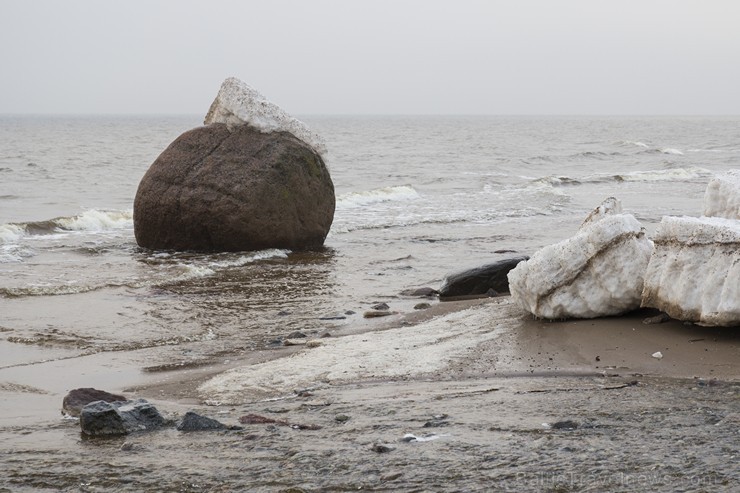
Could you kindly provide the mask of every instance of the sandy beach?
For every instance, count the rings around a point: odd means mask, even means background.
[[[647,325],[642,321],[656,312],[644,310],[621,317],[550,322],[533,320],[505,297],[438,303],[418,312],[410,308],[417,300],[399,299],[409,310],[335,330],[313,343],[229,356],[215,364],[190,368],[160,366],[142,371],[145,354],[100,354],[0,370],[2,400],[3,470],[2,491],[34,491],[54,488],[65,491],[489,491],[732,491],[740,478],[733,464],[738,453],[740,335],[733,329],[703,328],[674,321]],[[81,435],[77,421],[60,417],[61,400],[69,389],[90,386],[152,401],[164,415],[176,419],[190,409],[232,425],[239,425],[239,416],[255,414],[295,425],[247,424],[241,431],[184,433],[169,429],[110,439],[90,439]]]

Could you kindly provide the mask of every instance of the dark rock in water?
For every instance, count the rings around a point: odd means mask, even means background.
[[[78,388],[71,391],[64,397],[62,411],[70,416],[76,417],[80,416],[81,410],[89,403],[97,401],[114,402],[128,400],[123,396],[92,388]]]
[[[561,421],[550,424],[552,429],[565,430],[574,430],[578,428],[578,423],[574,421],[568,420],[564,420],[566,421]]]
[[[428,287],[423,287],[425,288],[420,288],[403,290],[400,294],[403,296],[416,297],[433,297],[438,295],[438,291],[432,288]]]
[[[167,423],[154,406],[144,399],[139,399],[135,401],[119,401],[110,403],[102,401],[98,401],[88,404],[81,410],[80,419],[80,424],[82,432],[88,435],[100,436],[123,435],[138,431],[147,431],[159,428]]]
[[[248,125],[238,125],[230,130],[225,123],[216,123],[187,131],[175,140],[153,163],[140,182],[134,203],[134,229],[137,243],[145,248],[205,251],[239,251],[272,248],[305,249],[321,247],[333,221],[335,205],[334,187],[325,163],[314,149],[288,132],[264,133]]]
[[[363,317],[366,318],[374,318],[383,317],[395,314],[395,312],[393,312],[386,310],[372,310],[364,312]]]
[[[415,311],[416,310],[422,310],[426,309],[431,308],[431,304],[427,303],[418,303],[413,307]]]
[[[177,430],[185,432],[202,431],[209,431],[226,430],[241,429],[241,427],[229,427],[218,421],[207,417],[202,416],[192,411],[188,411],[184,416],[181,422],[177,426]]]
[[[370,307],[374,310],[389,310],[390,308],[388,304],[383,302],[381,302]]]
[[[382,444],[377,443],[379,444],[374,444],[371,448],[372,451],[378,453],[387,453],[392,451],[396,448],[388,445]]]
[[[292,339],[303,338],[307,338],[307,336],[306,334],[299,331],[294,331],[285,338],[288,339]]]
[[[528,256],[521,256],[498,261],[475,268],[451,274],[446,277],[439,292],[440,299],[462,296],[481,295],[487,295],[491,289],[496,293],[509,293],[509,287],[507,275],[520,261],[528,260]]]

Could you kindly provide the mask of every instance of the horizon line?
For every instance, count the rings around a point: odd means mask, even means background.
[[[294,116],[305,117],[740,117],[740,113],[295,113]],[[158,112],[145,113],[127,112],[102,112],[98,113],[82,112],[0,112],[0,117],[12,116],[17,117],[27,116],[52,117],[79,117],[108,116],[149,117],[198,116],[204,118],[200,113],[180,113]]]

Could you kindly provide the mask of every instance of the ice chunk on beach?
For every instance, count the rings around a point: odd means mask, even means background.
[[[704,200],[704,207],[703,216],[720,217],[740,220],[740,169],[735,169],[717,176],[711,180],[706,189]]]
[[[714,217],[664,217],[655,234],[655,248],[646,271],[642,302],[642,306],[657,308],[665,312],[673,318],[713,326],[740,326],[740,220]]]
[[[619,202],[610,198],[592,213],[575,236],[539,250],[527,261],[519,263],[508,275],[510,289],[513,299],[523,308],[537,317],[549,319],[576,318],[588,318],[620,314],[638,308],[640,304],[644,273],[652,251],[652,245],[640,223],[631,214],[614,214],[622,209]]]
[[[229,129],[239,125],[247,124],[265,133],[283,131],[289,132],[318,152],[322,157],[326,155],[327,151],[324,141],[319,135],[309,129],[307,125],[286,113],[283,109],[265,98],[261,93],[237,78],[231,77],[224,81],[204,120],[204,124],[223,123],[227,125]]]

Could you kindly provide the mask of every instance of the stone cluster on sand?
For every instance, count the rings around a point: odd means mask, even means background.
[[[199,415],[193,411],[186,412],[182,419],[177,422],[163,417],[155,406],[144,399],[130,400],[123,396],[92,388],[80,388],[71,390],[63,399],[62,413],[72,417],[79,417],[80,430],[84,435],[106,437],[126,435],[139,432],[152,431],[175,425],[177,430],[182,432],[240,430],[241,426],[228,426],[214,419]]]
[[[714,326],[740,326],[740,170],[735,170],[713,179],[707,187],[704,203],[704,217],[664,217],[655,234],[655,248],[647,269],[641,305],[660,309],[676,319]]]
[[[205,120],[205,125],[188,131],[177,138],[153,163],[140,182],[134,202],[134,227],[137,243],[145,248],[205,251],[239,251],[271,248],[306,249],[321,247],[332,224],[335,206],[334,186],[322,156],[326,148],[317,135],[238,79],[230,78],[225,81]]]
[[[712,326],[740,326],[740,170],[733,170],[712,179],[707,188],[704,201],[704,217],[664,217],[651,242],[640,224],[632,215],[623,214],[618,200],[610,197],[589,215],[575,236],[542,249],[510,271],[508,277],[513,300],[531,314],[545,319],[586,318],[621,314],[640,307],[658,308],[674,319]]]

